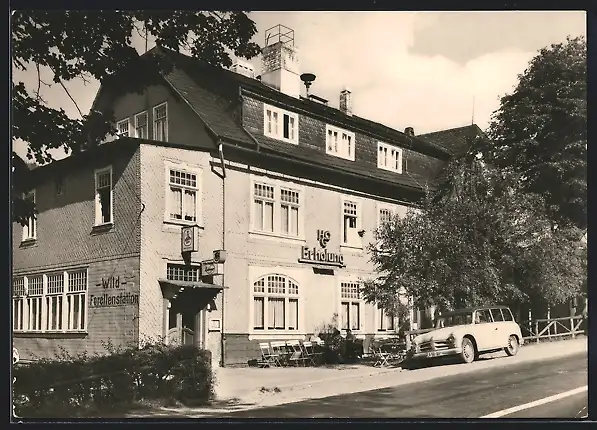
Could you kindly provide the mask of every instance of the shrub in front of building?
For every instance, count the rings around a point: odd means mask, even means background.
[[[71,356],[64,352],[52,360],[44,359],[28,364],[17,365],[13,369],[13,375],[16,379],[13,388],[16,415],[26,418],[105,417],[123,415],[139,406],[156,405],[176,405],[195,406],[208,403],[214,396],[214,377],[212,372],[210,352],[190,345],[168,346],[158,343],[151,343],[140,349],[135,347],[115,349],[108,345],[109,354],[89,356],[85,354]]]

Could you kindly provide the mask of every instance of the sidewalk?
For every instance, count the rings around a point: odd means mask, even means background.
[[[399,368],[376,368],[369,365],[341,365],[325,367],[283,368],[223,368],[215,369],[217,381],[216,389],[217,399],[212,406],[200,408],[161,408],[156,415],[171,416],[199,417],[226,412],[276,405],[343,394],[360,392],[417,382],[421,382],[439,377],[465,373],[495,367],[518,363],[561,357],[587,351],[587,340],[585,336],[576,339],[525,345],[515,357],[508,357],[502,352],[482,356],[480,360],[470,364],[452,364],[428,367],[415,370],[403,370]]]

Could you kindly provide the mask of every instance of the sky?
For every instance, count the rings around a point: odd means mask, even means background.
[[[264,46],[266,30],[279,24],[293,29],[302,72],[313,73],[317,76],[309,92],[329,100],[331,106],[338,107],[340,91],[347,86],[352,92],[354,114],[400,130],[410,126],[419,134],[476,123],[482,129],[486,129],[495,110],[499,108],[500,97],[513,91],[522,72],[540,48],[565,41],[567,35],[574,37],[586,34],[586,15],[584,11],[519,11],[493,12],[252,12],[248,15],[256,24],[258,31],[254,39],[260,46]],[[88,113],[99,86],[99,82],[72,81],[66,84],[82,113]],[[79,117],[77,108],[59,85],[42,86],[40,93],[51,108],[63,108],[71,117]],[[37,72],[33,69],[15,75],[12,79],[24,82],[30,90],[37,86]],[[15,142],[14,150],[24,158],[27,149],[23,142]],[[135,34],[132,42],[141,53],[145,48],[145,42]],[[260,56],[248,61],[261,73],[261,60]],[[44,82],[51,82],[51,72],[41,71]],[[62,149],[51,153],[58,160],[66,155]]]

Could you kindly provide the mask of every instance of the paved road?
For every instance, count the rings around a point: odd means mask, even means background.
[[[348,394],[258,409],[230,413],[220,416],[227,418],[253,417],[260,418],[476,418],[535,401],[587,385],[587,353],[581,353],[563,358],[499,367],[417,383],[358,393]],[[587,391],[546,404],[507,415],[502,418],[574,418],[579,410],[587,405]]]

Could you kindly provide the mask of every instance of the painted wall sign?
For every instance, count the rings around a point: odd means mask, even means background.
[[[317,240],[321,248],[304,246],[301,247],[301,255],[298,261],[302,263],[318,264],[323,265],[339,267],[345,267],[344,262],[344,256],[338,252],[330,252],[326,249],[327,245],[331,238],[331,233],[326,230],[317,230]]]
[[[104,289],[119,289],[120,287],[120,276],[110,276],[110,277],[101,279],[101,284]]]
[[[118,294],[110,294],[106,293],[99,295],[90,295],[90,300],[89,304],[91,308],[119,307],[123,306],[138,305],[139,301],[139,293],[134,293],[122,292]]]
[[[317,233],[317,239],[319,243],[322,248],[326,248],[327,244],[331,238],[331,233],[327,230],[319,230],[318,228]]]
[[[198,226],[185,226],[181,228],[181,253],[198,252]]]

